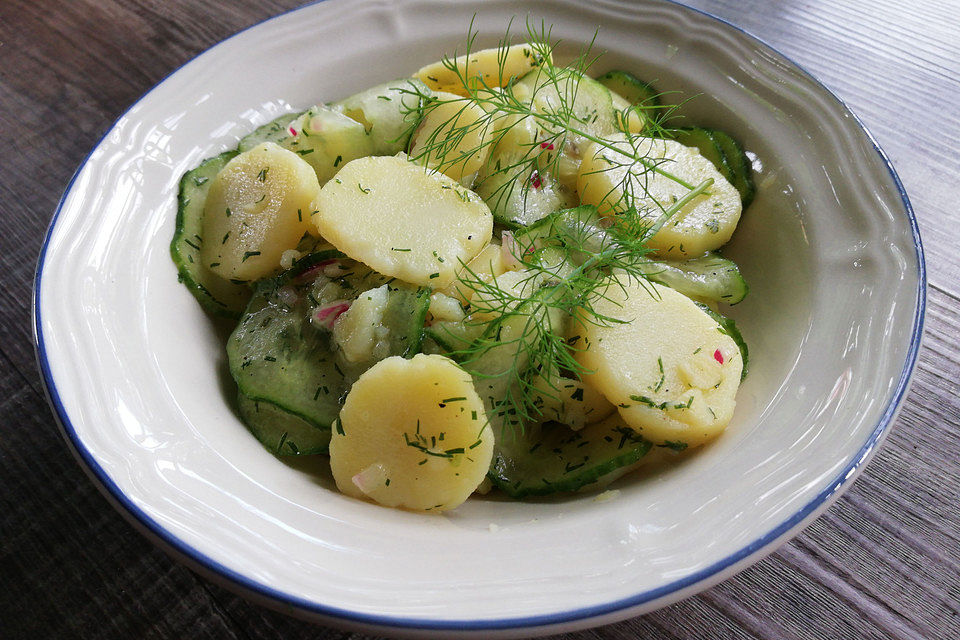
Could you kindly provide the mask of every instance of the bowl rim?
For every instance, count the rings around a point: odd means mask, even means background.
[[[288,612],[292,608],[330,622],[376,629],[477,632],[516,629],[532,629],[578,622],[628,611],[660,600],[658,607],[694,594],[690,590],[698,586],[705,588],[737,573],[797,535],[805,523],[822,513],[852,484],[887,435],[901,407],[917,363],[925,323],[927,280],[924,252],[916,216],[905,189],[892,163],[871,132],[845,102],[809,71],[759,37],[721,17],[674,0],[658,0],[723,24],[782,59],[809,79],[853,118],[885,165],[898,192],[911,229],[917,264],[918,286],[909,347],[893,395],[866,441],[829,484],[791,516],[769,531],[720,560],[689,575],[652,589],[606,603],[552,613],[484,620],[408,618],[359,612],[310,600],[274,588],[226,566],[188,544],[166,529],[129,498],[109,476],[80,438],[64,407],[50,367],[43,331],[40,303],[41,281],[50,241],[66,200],[70,194],[77,178],[107,137],[126,116],[172,76],[216,47],[276,19],[321,4],[324,0],[313,1],[271,16],[240,30],[206,49],[167,74],[125,110],[103,134],[75,171],[66,186],[48,226],[39,255],[34,278],[31,311],[35,354],[42,377],[45,395],[64,438],[83,469],[106,498],[129,522],[165,551],[202,573],[245,595]]]

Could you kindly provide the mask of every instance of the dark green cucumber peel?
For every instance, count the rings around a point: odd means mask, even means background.
[[[287,113],[278,117],[266,124],[258,128],[240,140],[238,146],[238,151],[243,152],[249,150],[261,143],[266,142],[271,142],[276,143],[285,138],[290,136],[288,129],[290,123],[298,117],[301,113]]]
[[[464,352],[484,331],[484,325],[465,319],[458,321],[443,321],[437,322],[424,330],[424,337],[425,343],[424,352],[429,347],[433,353],[441,353],[458,362],[464,358]]]
[[[235,319],[240,317],[251,295],[251,289],[247,284],[228,281],[215,274],[201,262],[200,251],[203,241],[203,209],[211,181],[230,160],[237,155],[237,151],[229,151],[205,160],[195,168],[185,173],[180,181],[178,195],[178,207],[174,234],[170,247],[171,257],[178,270],[178,278],[190,291],[205,310],[215,315]]]
[[[721,332],[731,337],[737,345],[741,353],[743,365],[741,379],[742,380],[746,377],[748,369],[748,348],[734,320],[720,314],[714,311],[708,306],[699,302],[694,303],[719,324]]]
[[[237,395],[240,416],[253,435],[270,451],[276,455],[287,456],[327,453],[331,433],[330,429],[321,429],[271,402],[263,400],[253,400],[241,393]]]
[[[546,423],[542,426],[530,425],[521,433],[517,430],[497,436],[493,460],[488,476],[495,486],[514,498],[575,491],[594,482],[611,472],[636,462],[650,451],[652,444],[628,426],[605,420],[575,431],[560,423]]]
[[[444,332],[435,330],[431,328],[426,328],[424,332],[425,352],[429,346],[429,353],[449,354],[455,350],[453,346],[451,337]]]

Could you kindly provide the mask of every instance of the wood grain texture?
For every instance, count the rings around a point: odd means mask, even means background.
[[[919,3],[879,2],[692,0],[691,4],[746,28],[816,74],[858,113],[892,159],[912,199],[926,244],[931,286],[925,340],[913,385],[887,443],[850,491],[803,534],[757,565],[704,593],[641,618],[590,631],[559,636],[567,640],[646,638],[708,639],[743,638],[916,638],[946,640],[960,637],[960,262],[960,218],[955,183],[960,171],[960,3],[925,0]],[[97,492],[70,455],[47,408],[32,351],[29,303],[35,263],[45,229],[71,174],[114,120],[148,88],[193,56],[236,31],[297,4],[292,0],[174,0],[4,0],[0,5],[0,414],[0,638],[118,638],[361,639],[365,636],[310,625],[251,604],[173,562],[133,530]]]

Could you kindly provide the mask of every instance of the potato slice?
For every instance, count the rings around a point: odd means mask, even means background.
[[[706,192],[695,197],[677,211],[647,243],[659,256],[674,259],[686,259],[719,248],[729,240],[740,218],[741,202],[739,194],[710,161],[702,156],[697,149],[684,146],[675,141],[636,137],[632,146],[624,134],[611,138],[619,148],[632,153],[633,148],[661,171],[667,172],[691,185],[696,185],[709,178],[714,180]],[[578,190],[583,204],[595,204],[603,215],[611,215],[622,212],[633,206],[652,223],[666,210],[688,194],[691,190],[673,179],[635,162],[628,156],[592,142],[584,151],[577,180]]]
[[[512,80],[519,79],[545,62],[552,62],[552,57],[545,47],[531,47],[528,43],[508,47],[504,50],[494,48],[477,51],[465,56],[457,57],[454,62],[457,72],[450,68],[446,61],[439,61],[423,67],[414,75],[433,90],[452,93],[462,96],[469,95],[462,78],[466,78],[471,89],[478,89],[485,85],[489,87],[504,87]]]
[[[494,440],[486,419],[483,404],[475,390],[470,375],[445,356],[419,354],[409,361],[397,356],[382,360],[360,376],[348,394],[333,432],[329,448],[331,468],[339,490],[350,496],[369,499],[385,506],[417,510],[443,511],[460,505],[482,482],[491,463]]]
[[[409,155],[412,161],[437,170],[454,179],[468,185],[463,178],[477,172],[484,163],[489,153],[488,134],[488,118],[486,112],[474,101],[449,93],[437,92],[433,100],[424,108],[425,114],[411,139]]]
[[[216,274],[229,280],[253,281],[268,276],[279,269],[281,257],[285,251],[296,248],[304,233],[313,231],[309,221],[319,190],[319,184],[314,169],[296,154],[270,142],[266,142],[236,156],[213,178],[204,208],[201,259]]]
[[[462,321],[466,315],[460,302],[455,298],[448,296],[440,292],[431,294],[430,299],[429,313],[431,321],[454,322],[454,323]]]
[[[571,339],[579,350],[575,357],[586,368],[595,372],[584,378],[617,407],[624,421],[654,443],[679,447],[700,445],[721,433],[732,417],[743,364],[738,346],[713,319],[682,294],[663,286],[635,281],[616,283],[612,281],[594,306],[597,313],[625,321],[604,326],[584,319],[573,331],[580,339]]]
[[[451,285],[461,261],[467,262],[489,243],[492,233],[492,216],[488,207],[476,194],[444,175],[413,164],[401,156],[360,158],[349,163],[319,191],[317,214],[312,218],[319,233],[341,251],[384,275],[395,277],[413,284],[441,289]]]
[[[385,354],[376,352],[388,349],[385,339],[388,329],[383,326],[383,317],[388,304],[389,296],[388,284],[361,293],[348,309],[337,318],[333,326],[333,338],[348,363],[357,363],[372,360],[377,354],[381,359]]]

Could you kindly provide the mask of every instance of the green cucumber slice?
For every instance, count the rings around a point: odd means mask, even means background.
[[[336,174],[343,165],[352,160],[373,154],[374,146],[363,125],[341,113],[338,109],[323,105],[312,107],[289,123],[289,127],[296,131],[297,135],[287,135],[276,142],[281,146],[298,154],[314,168],[321,186]]]
[[[341,369],[332,357],[330,333],[314,327],[310,322],[311,304],[304,290],[306,286],[285,286],[322,260],[338,258],[341,254],[334,251],[316,253],[278,277],[260,283],[243,317],[228,339],[227,352],[229,367],[241,393],[251,400],[270,402],[317,428],[328,430],[339,413],[340,399],[347,391],[348,386]],[[290,292],[296,294],[296,301],[290,304]]]
[[[178,208],[174,234],[170,247],[171,257],[177,268],[179,281],[183,283],[205,309],[212,314],[229,318],[239,318],[252,294],[251,289],[244,283],[234,283],[220,277],[204,266],[200,258],[200,250],[203,240],[203,211],[211,180],[236,155],[237,151],[227,151],[217,156],[204,160],[200,165],[184,174],[180,181],[178,196]]]
[[[582,205],[558,211],[546,217],[524,230],[518,237],[518,242],[524,247],[529,246],[535,241],[552,238],[571,245],[578,249],[570,254],[570,259],[576,264],[582,264],[591,254],[598,253],[607,248],[612,240],[607,227],[601,224],[601,219],[595,205]]]
[[[390,354],[410,358],[420,353],[424,336],[424,326],[430,303],[431,289],[426,287],[416,288],[406,285],[390,284],[388,288],[389,294],[387,305],[383,317],[383,325],[390,328],[387,338]]]
[[[394,155],[406,148],[414,127],[421,117],[423,97],[431,95],[431,91],[420,80],[409,78],[382,84],[354,95],[334,104],[334,108],[341,109],[345,115],[362,124],[370,138],[373,155]]]
[[[552,67],[553,77],[548,76],[545,67],[529,73],[517,83],[517,88],[524,94],[529,93],[531,103],[535,110],[543,114],[571,114],[577,125],[590,135],[608,136],[618,131],[610,91],[599,82],[572,69]],[[573,100],[568,99],[572,94]]]
[[[596,78],[597,82],[626,99],[630,104],[648,107],[655,107],[659,105],[659,94],[652,86],[628,72],[620,70],[612,70]]]
[[[264,400],[253,400],[241,393],[238,396],[239,413],[245,424],[255,437],[269,450],[276,455],[287,456],[319,454],[327,452],[331,433],[329,429],[320,429],[310,423],[272,403]]]
[[[517,413],[515,404],[509,400],[517,398],[520,376],[526,376],[537,363],[531,360],[531,346],[540,340],[539,327],[549,326],[562,336],[569,320],[559,308],[549,304],[544,296],[557,295],[557,289],[536,289],[533,294],[509,312],[497,317],[482,325],[482,333],[468,348],[469,354],[463,354],[459,364],[472,375],[478,394],[484,402],[488,419],[496,438],[503,432],[523,428],[525,417]]]
[[[489,159],[479,175],[474,189],[489,206],[496,222],[511,228],[524,227],[532,224],[558,210],[569,207],[576,203],[576,195],[562,185],[549,173],[540,173],[531,167],[524,151],[514,150],[506,153],[498,153]]]
[[[290,136],[289,129],[290,123],[301,115],[300,113],[287,113],[278,117],[266,124],[261,126],[246,136],[241,139],[238,145],[238,151],[243,152],[248,150],[264,142],[271,142],[278,143],[283,139]]]
[[[666,285],[689,297],[732,305],[742,301],[748,292],[749,288],[736,263],[715,253],[711,252],[703,256],[685,261],[650,261],[646,277],[650,280]]]
[[[749,288],[736,263],[711,251],[704,256],[684,261],[653,260],[638,255],[637,260],[643,264],[646,277],[651,280],[662,283],[690,297],[733,305],[739,302],[747,295]],[[528,228],[518,238],[522,246],[529,246],[532,242],[545,238],[571,238],[571,244],[584,250],[571,253],[570,258],[574,263],[581,264],[590,254],[602,251],[612,240],[607,229],[603,226],[595,207],[585,206],[560,211],[547,217]]]
[[[575,491],[622,467],[635,463],[650,451],[652,444],[622,422],[617,414],[577,431],[561,424],[550,422],[540,425],[528,425],[522,433],[518,430],[497,436],[492,464],[488,476],[495,486],[514,498]]]
[[[752,176],[752,167],[749,159],[740,144],[728,134],[722,131],[713,130],[712,134],[723,153],[726,160],[733,173],[733,178],[731,182],[741,195],[742,205],[744,209],[752,202],[755,195],[755,187]]]
[[[712,130],[696,127],[690,127],[673,130],[673,135],[678,142],[686,146],[697,148],[704,157],[711,161],[720,173],[733,185],[734,173],[715,136],[716,132]]]

